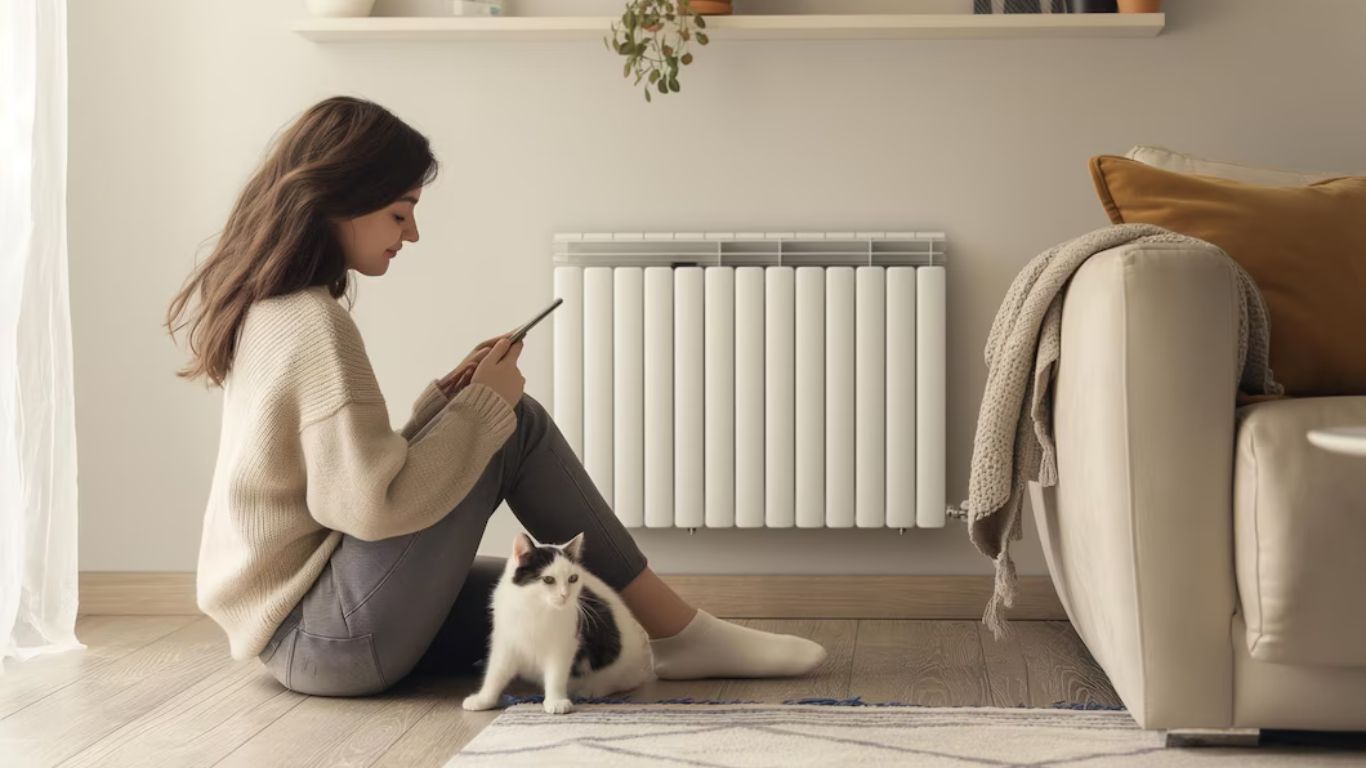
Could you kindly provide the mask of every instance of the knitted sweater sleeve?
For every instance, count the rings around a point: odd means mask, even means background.
[[[382,401],[349,400],[331,414],[302,426],[300,435],[307,480],[307,505],[311,515],[322,525],[369,542],[406,534],[429,527],[445,516],[468,493],[494,455],[512,433],[516,420],[515,412],[497,392],[483,384],[471,384],[443,406],[414,441],[391,429],[387,408]]]
[[[439,385],[439,380],[433,379],[419,395],[413,406],[411,416],[402,428],[400,432],[405,439],[411,442],[414,438],[433,418],[436,414],[442,411],[449,401]]]

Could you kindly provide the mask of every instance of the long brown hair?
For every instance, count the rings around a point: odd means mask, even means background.
[[[296,120],[268,148],[266,158],[243,189],[209,258],[198,265],[170,304],[165,324],[174,341],[176,331],[188,325],[192,360],[176,374],[190,380],[203,376],[221,387],[231,368],[240,327],[253,301],[317,286],[327,286],[333,298],[344,296],[349,285],[344,252],[331,220],[356,217],[390,205],[408,191],[431,182],[439,169],[426,138],[377,103],[339,95],[317,103]],[[198,296],[198,305],[187,310],[191,298]]]

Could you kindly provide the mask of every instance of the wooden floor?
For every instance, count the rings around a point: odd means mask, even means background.
[[[0,681],[0,762],[7,768],[35,766],[441,766],[498,713],[466,713],[458,703],[477,686],[476,678],[408,678],[383,695],[362,699],[310,697],[284,689],[257,661],[231,662],[223,633],[203,616],[91,616],[78,621],[77,634],[88,649],[6,664]],[[831,653],[817,674],[802,679],[658,681],[633,693],[632,699],[647,701],[678,697],[781,701],[802,697],[861,698],[869,702],[895,701],[925,705],[1048,706],[1061,702],[1118,705],[1116,694],[1068,624],[1061,622],[1015,622],[1013,638],[998,644],[974,621],[802,620],[742,620],[761,629],[798,634],[822,642]],[[509,692],[536,692],[520,684]]]

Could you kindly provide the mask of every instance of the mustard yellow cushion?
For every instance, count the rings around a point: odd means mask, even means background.
[[[1263,293],[1271,319],[1270,365],[1289,396],[1366,395],[1366,177],[1333,177],[1303,186],[1262,186],[1212,177],[1171,172],[1117,156],[1099,156],[1089,161],[1093,180],[1106,211],[1113,223],[1150,223],[1215,244],[1248,271]]]

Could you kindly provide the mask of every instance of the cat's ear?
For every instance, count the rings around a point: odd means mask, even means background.
[[[528,536],[524,533],[519,532],[514,539],[514,546],[513,550],[514,556],[519,561],[529,552],[536,547]]]
[[[564,553],[572,560],[576,562],[582,562],[581,552],[582,553],[584,533],[581,532],[563,546]]]

